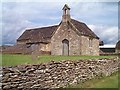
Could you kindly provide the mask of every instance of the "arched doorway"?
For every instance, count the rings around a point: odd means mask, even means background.
[[[62,50],[62,55],[64,55],[68,56],[69,54],[69,41],[66,39],[65,38],[62,42],[63,45]]]

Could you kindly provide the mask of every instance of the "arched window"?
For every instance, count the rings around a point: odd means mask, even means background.
[[[65,38],[62,42],[63,45],[62,50],[62,55],[69,55],[69,41],[66,39]]]

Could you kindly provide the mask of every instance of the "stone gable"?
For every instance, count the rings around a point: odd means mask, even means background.
[[[69,41],[69,55],[80,55],[80,46],[79,48],[80,42],[80,37],[75,31],[74,29],[73,31],[73,27],[70,27],[70,25],[64,22],[63,22],[57,30],[53,36],[51,40],[51,45],[52,43],[51,47],[52,45],[51,50],[52,50],[51,53],[53,55],[63,55],[63,45],[62,41],[66,39],[67,40]]]

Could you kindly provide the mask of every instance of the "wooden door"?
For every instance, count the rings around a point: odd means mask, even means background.
[[[62,55],[64,55],[68,56],[69,54],[69,41],[66,39],[65,38],[62,42],[63,44]]]

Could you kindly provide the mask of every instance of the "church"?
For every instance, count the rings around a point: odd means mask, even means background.
[[[26,46],[26,47],[28,51],[31,50],[30,52],[36,52],[40,55],[42,54],[59,55],[99,55],[99,41],[100,41],[98,36],[84,23],[71,18],[70,12],[70,8],[66,3],[62,9],[63,11],[62,19],[59,24],[59,25],[50,26],[46,27],[36,28],[25,30],[25,31],[17,40],[17,46]],[[25,51],[26,53],[28,52],[26,51]],[[26,50],[25,48],[24,50]]]

